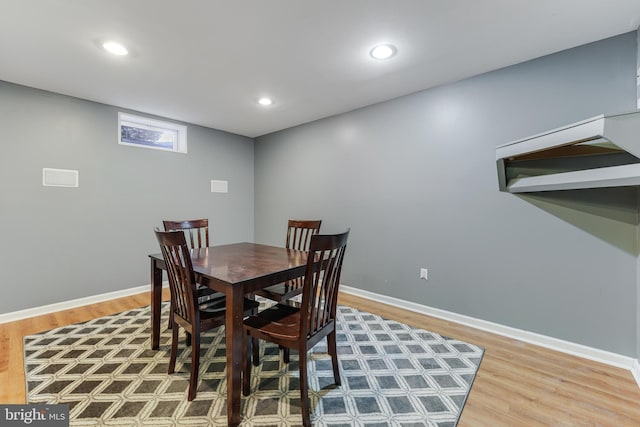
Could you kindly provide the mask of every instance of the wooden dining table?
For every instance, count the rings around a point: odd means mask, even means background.
[[[237,243],[191,250],[192,262],[197,282],[209,287],[226,295],[226,320],[227,396],[227,414],[229,426],[237,426],[240,422],[241,416],[240,412],[241,390],[243,323],[243,300],[245,295],[275,284],[281,283],[304,275],[308,252],[252,243]],[[158,349],[159,345],[163,271],[166,267],[161,253],[149,255],[151,268],[151,337],[152,349]]]

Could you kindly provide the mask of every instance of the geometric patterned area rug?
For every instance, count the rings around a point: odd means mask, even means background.
[[[198,391],[195,401],[186,401],[190,368],[190,347],[185,347],[182,334],[175,374],[167,375],[171,335],[169,330],[162,331],[159,351],[150,350],[150,310],[145,307],[24,337],[27,403],[69,403],[71,426],[226,426],[226,391],[224,327],[203,333]],[[319,426],[367,426],[456,426],[483,355],[483,348],[344,306],[338,306],[338,349],[342,386],[336,388],[325,343],[320,343],[311,351],[309,360],[309,390],[312,424]],[[242,426],[300,426],[301,422],[297,353],[292,350],[290,364],[284,364],[277,346],[261,341],[261,364],[252,371],[252,395],[241,400]],[[163,303],[163,327],[167,323],[168,303]]]

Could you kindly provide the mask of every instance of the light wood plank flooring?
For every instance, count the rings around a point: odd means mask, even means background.
[[[628,371],[568,355],[454,323],[411,312],[349,295],[341,295],[340,303],[484,347],[485,355],[460,421],[459,426],[618,426],[640,426],[640,389]],[[142,294],[0,325],[0,403],[25,403],[23,354],[23,336],[61,326],[131,309],[149,304],[149,295]]]

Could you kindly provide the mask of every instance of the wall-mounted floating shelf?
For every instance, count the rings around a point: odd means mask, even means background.
[[[496,159],[500,191],[515,193],[640,185],[640,111],[627,113],[597,116],[583,121],[496,147]]]

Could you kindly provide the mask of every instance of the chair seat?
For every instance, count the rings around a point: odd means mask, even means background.
[[[207,319],[218,318],[225,313],[226,303],[226,297],[221,293],[215,293],[213,298],[207,300],[199,304],[199,308],[201,321]],[[246,312],[252,309],[256,309],[259,307],[259,303],[244,297],[244,311]]]
[[[217,293],[219,293],[218,292],[204,285],[198,284],[197,285],[197,289],[199,296],[204,296],[213,295]]]
[[[257,296],[258,295],[271,300],[280,302],[281,301],[285,301],[302,294],[302,281],[291,281],[270,286],[255,292]]]
[[[245,328],[261,332],[259,333],[283,340],[298,341],[300,333],[300,309],[291,305],[281,304],[277,304],[269,308],[260,312],[256,315],[249,316],[244,322]]]
[[[208,300],[212,300],[216,299],[220,297],[224,297],[224,295],[206,286],[198,284],[197,289],[198,303],[202,304],[208,301]]]

